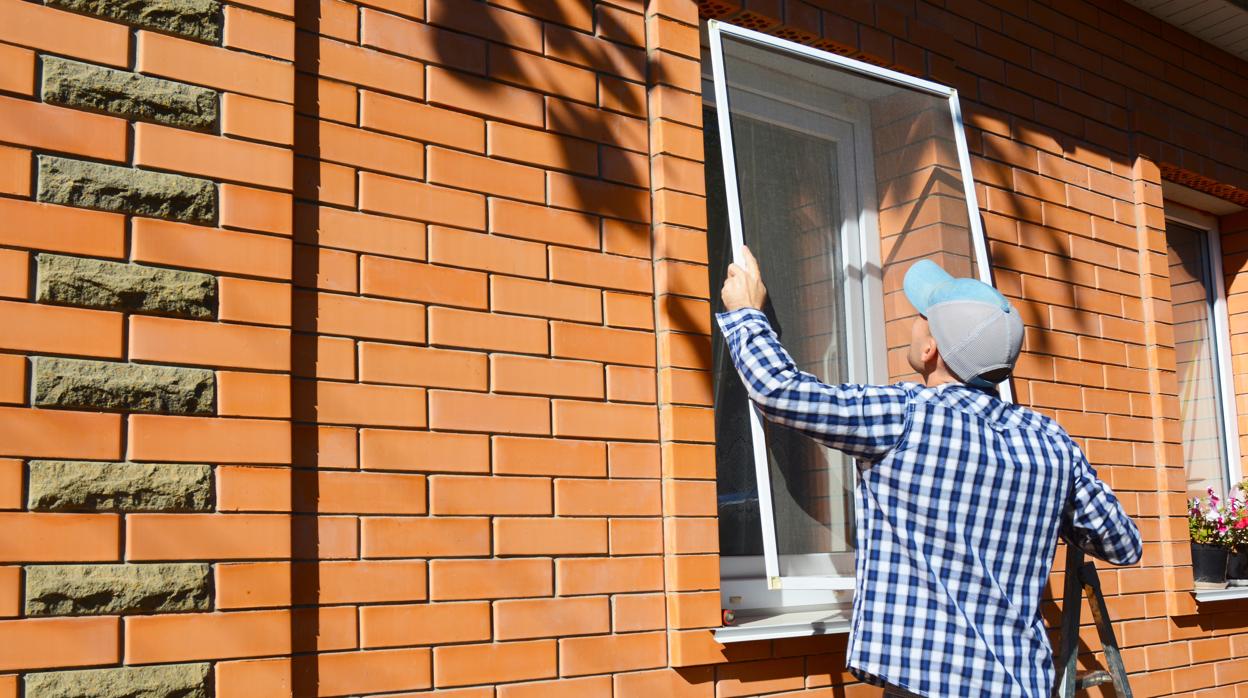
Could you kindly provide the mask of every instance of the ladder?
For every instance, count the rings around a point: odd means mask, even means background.
[[[1054,694],[1058,698],[1073,698],[1077,691],[1104,684],[1112,684],[1119,698],[1132,698],[1132,694],[1120,653],[1105,604],[1095,565],[1085,560],[1084,553],[1078,546],[1067,543],[1062,625]],[[1081,597],[1086,597],[1099,634],[1109,671],[1097,670],[1081,675],[1076,674],[1081,606]]]

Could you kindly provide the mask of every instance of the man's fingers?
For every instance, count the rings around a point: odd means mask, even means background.
[[[728,278],[734,278],[744,273],[744,270],[737,264],[734,263],[729,265],[728,272]]]
[[[745,270],[755,275],[759,275],[759,269],[756,258],[754,256],[747,246],[743,245],[742,248],[742,257]]]

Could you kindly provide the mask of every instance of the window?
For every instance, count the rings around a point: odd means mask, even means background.
[[[1237,439],[1226,437],[1238,433],[1233,402],[1228,398],[1234,395],[1229,359],[1229,343],[1221,266],[1221,253],[1215,220],[1194,211],[1168,205],[1167,241],[1183,459],[1189,496],[1204,495],[1209,487],[1222,495],[1240,476]]]
[[[721,286],[728,266],[744,242],[758,257],[770,295],[766,311],[800,368],[827,382],[891,382],[914,378],[905,360],[914,313],[901,291],[901,278],[913,262],[930,257],[955,275],[988,277],[985,246],[979,222],[955,92],[949,88],[744,29],[710,21],[704,34],[703,85],[711,288]],[[750,624],[754,618],[797,617],[806,634],[840,620],[852,599],[854,564],[853,492],[857,465],[849,458],[791,430],[762,421],[751,406],[716,328],[713,340],[722,602]],[[722,641],[758,637],[747,633],[717,635]]]

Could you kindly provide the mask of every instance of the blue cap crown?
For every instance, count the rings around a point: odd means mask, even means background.
[[[924,259],[917,262],[907,271],[903,283],[904,292],[907,298],[920,314],[926,316],[929,308],[940,303],[950,301],[965,301],[980,302],[996,306],[1008,314],[1012,309],[1007,299],[990,285],[976,279],[953,277],[933,261]]]

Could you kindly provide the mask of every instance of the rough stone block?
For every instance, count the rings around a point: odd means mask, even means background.
[[[222,23],[221,6],[217,0],[45,0],[48,5],[109,18],[125,23],[216,43],[220,41]]]
[[[38,200],[43,202],[199,223],[214,223],[217,213],[217,197],[215,183],[204,179],[50,156],[39,156]]]
[[[211,129],[218,120],[218,95],[213,90],[52,56],[43,56],[42,61],[42,95],[45,102],[77,108],[95,110],[133,119],[156,122],[173,126],[203,130]]]
[[[36,406],[71,408],[85,408],[169,414],[210,414],[214,412],[215,390],[215,374],[211,370],[180,367],[43,357],[34,357],[32,370],[33,400]]]
[[[38,301],[131,312],[152,313],[199,319],[209,319],[215,316],[218,299],[218,284],[215,276],[202,273],[42,253],[38,255],[38,269],[36,295]]]
[[[214,500],[214,488],[211,467],[205,464],[163,464],[141,463],[33,460],[28,463],[28,505],[31,510],[46,511],[119,511],[127,512],[148,511],[174,512],[187,511],[211,511]]]
[[[166,665],[87,670],[30,673],[25,676],[25,698],[208,698],[210,691],[208,684],[209,663]]]
[[[27,566],[26,570],[25,593],[25,611],[28,616],[71,615],[99,615],[142,612],[164,613],[211,610],[211,570],[209,564],[199,563],[162,564],[52,565]]]

